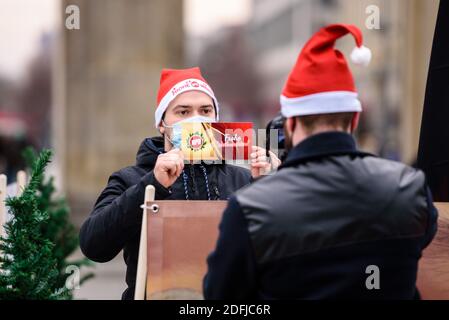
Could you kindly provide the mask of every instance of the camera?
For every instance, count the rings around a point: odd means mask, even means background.
[[[277,150],[279,154],[279,158],[282,160],[284,159],[286,154],[285,151],[285,146],[284,125],[286,118],[279,112],[271,121],[269,121],[266,127],[266,147],[267,157],[269,157],[269,152],[272,146],[271,138],[277,136]],[[277,134],[273,134],[273,130],[277,130]]]

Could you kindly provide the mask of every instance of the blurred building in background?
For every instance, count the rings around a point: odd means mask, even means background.
[[[120,168],[134,163],[136,151],[143,138],[157,134],[152,124],[160,71],[164,67],[177,68],[199,65],[214,89],[221,105],[221,119],[231,121],[252,121],[260,129],[279,111],[279,95],[289,72],[304,44],[313,33],[326,24],[340,22],[357,24],[363,31],[366,45],[374,52],[372,62],[368,68],[351,65],[364,108],[361,124],[357,137],[362,148],[389,158],[412,163],[416,154],[425,85],[438,1],[402,0],[393,1],[381,0],[247,0],[216,3],[204,0],[94,0],[60,0],[57,26],[41,36],[32,59],[28,61],[25,76],[20,82],[11,82],[0,73],[0,109],[4,132],[9,127],[18,128],[17,122],[24,124],[23,132],[7,138],[0,132],[0,167],[11,172],[22,166],[18,152],[12,158],[11,141],[17,151],[25,144],[55,148],[56,181],[71,202],[74,220],[79,225],[91,209],[96,198],[105,185],[110,174]],[[80,10],[80,30],[65,28],[66,7],[76,4]],[[228,15],[247,12],[239,22],[218,24],[218,15],[226,6],[233,6]],[[379,30],[365,27],[373,6],[379,10]],[[353,38],[347,37],[336,43],[347,57],[354,46]],[[191,32],[183,21],[200,22],[199,34]],[[192,21],[195,12],[203,12]]]
[[[189,59],[194,63],[202,64],[205,73],[218,94],[220,101],[233,113],[226,115],[230,119],[252,119],[259,126],[263,126],[279,109],[279,95],[290,71],[302,47],[312,34],[325,25],[333,23],[350,23],[359,26],[364,33],[365,43],[373,52],[372,62],[368,68],[351,65],[364,108],[357,136],[360,146],[366,150],[388,158],[413,163],[416,155],[427,71],[438,5],[438,1],[400,0],[396,1],[376,0],[280,0],[276,1],[262,0],[252,0],[252,17],[247,25],[224,28],[205,39],[190,39],[186,42],[187,52],[194,52]],[[365,23],[372,13],[369,8],[375,6],[379,11],[380,29],[368,29]],[[355,44],[350,36],[337,42],[337,47],[342,50],[347,58]],[[234,88],[235,93],[240,89],[237,101],[226,92],[226,87]]]
[[[153,118],[160,72],[163,67],[179,68],[183,66],[183,34],[182,23],[183,17],[182,2],[175,0],[137,0],[133,1],[119,0],[63,0],[60,11],[61,19],[64,23],[66,17],[65,8],[69,5],[77,5],[80,10],[80,30],[61,28],[60,40],[55,59],[55,65],[53,130],[54,145],[60,166],[66,193],[70,201],[75,221],[80,224],[91,210],[95,200],[106,185],[108,177],[116,170],[135,163],[135,157],[139,146],[144,138],[156,134]]]
[[[215,92],[221,105],[221,119],[229,121],[253,121],[256,128],[262,128],[280,110],[279,95],[301,49],[310,36],[322,26],[332,23],[353,23],[362,29],[366,45],[373,51],[373,59],[367,68],[351,65],[364,109],[357,137],[362,148],[385,157],[412,163],[416,156],[427,72],[439,0],[229,0],[225,1],[191,0],[45,0],[37,8],[34,0],[8,0],[9,7],[28,15],[7,23],[8,30],[2,28],[5,19],[0,19],[0,48],[19,47],[25,42],[18,28],[27,22],[31,29],[36,25],[33,16],[36,9],[46,10],[57,4],[57,23],[47,32],[41,34],[22,77],[12,80],[5,76],[0,67],[0,172],[6,172],[13,179],[15,172],[24,166],[19,152],[28,144],[37,148],[52,147],[55,151],[52,173],[56,175],[57,184],[69,199],[73,221],[79,226],[91,210],[97,197],[114,171],[134,163],[137,150],[143,138],[156,135],[153,118],[161,68],[181,68],[199,65]],[[116,265],[110,264],[98,274],[106,274],[104,280],[88,283],[78,297],[106,298],[119,297],[123,284],[123,264],[119,256]],[[80,10],[80,29],[68,30],[64,24],[68,5],[77,5]],[[380,29],[368,29],[365,24],[372,12],[366,9],[373,6],[379,9]],[[351,37],[346,37],[337,43],[347,58],[355,44]],[[191,21],[193,12],[203,12],[192,21],[200,24],[200,33],[193,33],[183,22]],[[246,12],[239,20],[214,17],[227,6],[232,7],[227,13],[233,16]],[[13,54],[1,49],[0,56],[7,62]],[[15,16],[0,8],[0,17]],[[6,32],[11,33],[8,44],[4,37]]]

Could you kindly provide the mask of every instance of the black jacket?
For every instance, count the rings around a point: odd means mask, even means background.
[[[80,246],[84,255],[96,262],[106,262],[112,260],[123,248],[125,261],[127,265],[126,282],[129,288],[122,294],[122,299],[133,299],[137,266],[142,214],[141,206],[144,201],[145,187],[150,184],[156,187],[155,200],[180,200],[188,198],[190,200],[226,200],[235,191],[249,183],[252,177],[249,170],[234,166],[222,164],[206,165],[186,165],[184,169],[185,175],[180,176],[170,189],[165,188],[157,182],[152,171],[156,162],[158,155],[163,152],[163,137],[146,138],[141,144],[136,157],[136,165],[123,168],[110,176],[106,188],[102,191],[95,204],[92,212],[82,226],[80,232]]]
[[[208,258],[208,272],[204,280],[204,294],[206,299],[245,299],[249,298],[272,299],[411,299],[419,297],[416,287],[417,268],[422,251],[431,241],[437,231],[437,215],[422,172],[397,162],[381,159],[357,150],[353,138],[348,134],[340,132],[330,132],[315,135],[303,141],[291,150],[285,162],[277,173],[259,180],[237,192],[231,199],[223,215],[215,251]],[[370,265],[378,267],[380,289],[368,289],[365,283],[375,284]]]

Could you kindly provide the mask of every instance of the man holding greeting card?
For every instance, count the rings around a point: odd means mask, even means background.
[[[176,70],[166,69],[162,71],[155,115],[155,124],[162,136],[145,139],[141,144],[136,157],[136,164],[119,170],[110,176],[107,187],[103,190],[96,202],[93,210],[83,225],[80,232],[80,243],[83,253],[89,258],[98,262],[106,262],[111,260],[123,249],[127,270],[126,281],[129,288],[123,293],[122,299],[132,299],[134,294],[142,211],[140,207],[144,201],[145,186],[152,184],[155,188],[155,200],[227,200],[233,192],[250,183],[252,178],[259,176],[261,170],[265,171],[276,168],[280,161],[271,153],[271,161],[267,161],[266,150],[253,146],[251,156],[251,170],[229,164],[204,161],[186,161],[184,153],[181,149],[183,124],[191,123],[199,125],[218,122],[219,106],[213,91],[202,76],[199,67],[190,69]],[[200,132],[198,137],[190,137],[191,147],[197,148],[202,137]],[[207,142],[212,143],[212,138]]]

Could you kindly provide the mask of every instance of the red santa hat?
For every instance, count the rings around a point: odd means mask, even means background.
[[[194,68],[184,69],[162,69],[160,80],[160,85],[157,98],[157,107],[155,113],[155,124],[157,129],[163,116],[171,101],[172,101],[181,93],[194,90],[204,92],[212,98],[216,113],[217,121],[219,112],[217,100],[211,88],[203,77],[199,68],[195,66]]]
[[[354,37],[356,45],[351,54],[351,59],[355,64],[368,65],[371,58],[371,51],[363,45],[362,33],[355,25],[335,24],[321,29],[306,43],[297,59],[296,63],[288,78],[280,97],[281,109],[283,116],[288,117],[328,113],[351,112],[358,112],[362,111],[351,72],[342,53],[334,48],[336,40],[349,33]]]

